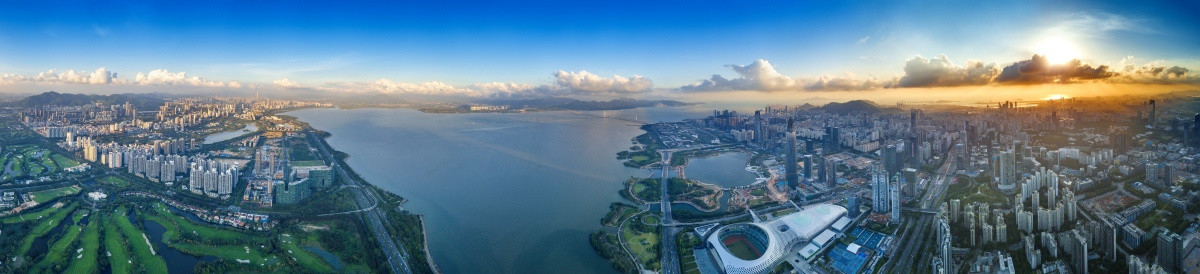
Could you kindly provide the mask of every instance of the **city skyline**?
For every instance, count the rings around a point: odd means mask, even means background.
[[[1036,99],[1193,90],[1200,85],[1195,69],[1200,61],[1189,46],[1200,41],[1188,3],[1006,3],[986,4],[842,3],[677,5],[669,3],[587,3],[571,6],[542,4],[462,3],[466,8],[421,3],[303,4],[213,2],[186,6],[124,2],[107,4],[51,5],[42,3],[19,3],[2,13],[0,39],[22,42],[0,45],[0,93],[38,93],[49,90],[92,93],[157,92],[184,94],[255,94],[306,96],[349,94],[387,94],[435,98],[491,98],[570,97],[598,99],[630,97],[667,98],[703,102],[819,101],[855,97],[868,90],[880,101],[927,101],[969,93],[968,98],[1007,99]]]

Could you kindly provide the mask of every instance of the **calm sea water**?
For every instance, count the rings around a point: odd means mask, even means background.
[[[621,199],[617,193],[625,179],[631,176],[647,176],[649,171],[623,167],[614,154],[629,147],[631,138],[643,132],[637,126],[625,121],[561,112],[506,114],[430,114],[408,109],[309,109],[287,113],[333,134],[328,141],[335,149],[349,153],[348,164],[372,183],[409,199],[405,209],[425,215],[433,257],[442,270],[451,273],[613,273],[609,264],[593,252],[588,242],[588,234],[600,229],[599,219],[606,213],[608,204]],[[704,116],[704,111],[676,108],[644,108],[640,109],[607,112],[607,117],[625,117],[653,121],[676,121]]]

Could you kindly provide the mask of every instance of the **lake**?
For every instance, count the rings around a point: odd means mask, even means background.
[[[256,124],[251,123],[247,123],[244,127],[240,129],[220,132],[211,134],[204,137],[203,144],[210,144],[219,142],[227,140],[247,134],[259,130]]]
[[[371,183],[409,199],[404,208],[425,215],[431,252],[438,266],[448,273],[612,273],[612,267],[591,249],[587,235],[602,228],[599,223],[610,203],[618,201],[622,182],[631,176],[648,176],[650,171],[624,167],[615,157],[617,152],[627,149],[633,137],[643,133],[635,123],[614,119],[601,119],[599,110],[583,115],[568,112],[431,114],[409,109],[308,109],[286,113],[332,134],[328,141],[333,148],[351,154],[347,163]],[[608,117],[634,118],[652,121],[673,121],[703,117],[705,111],[682,108],[643,108],[639,109],[605,112]]]
[[[712,184],[727,188],[749,185],[755,182],[757,174],[746,170],[746,164],[751,155],[743,152],[727,152],[721,154],[704,158],[690,159],[684,173],[687,178],[697,180],[705,183]]]

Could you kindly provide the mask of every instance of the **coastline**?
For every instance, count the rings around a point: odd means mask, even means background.
[[[428,271],[434,273],[442,273],[436,264],[429,250],[428,238],[423,215],[412,213],[399,207],[409,200],[399,195],[380,188],[361,177],[353,167],[345,161],[352,155],[338,150],[328,143],[327,138],[331,137],[332,133],[314,128],[306,122],[304,126],[316,136],[321,145],[328,149],[331,157],[335,162],[331,164],[340,166],[345,171],[346,175],[352,177],[352,179],[363,183],[368,187],[383,195],[381,203],[388,203],[389,197],[398,200],[391,203],[395,205],[394,208],[403,210],[398,212],[391,209],[384,214],[387,219],[391,219],[391,214],[386,213],[396,213],[414,216],[420,231],[420,238],[418,242],[421,246],[420,250],[425,258],[424,262],[428,268]],[[403,249],[409,249],[404,244],[402,235],[390,235],[391,238],[401,240],[399,247]],[[288,116],[288,117],[296,120],[302,122],[299,118]],[[281,115],[286,112],[277,112],[272,114]],[[413,262],[405,262],[408,264]]]

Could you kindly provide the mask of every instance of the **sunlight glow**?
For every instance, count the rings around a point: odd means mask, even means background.
[[[1053,36],[1042,39],[1031,49],[1036,53],[1045,56],[1051,64],[1061,64],[1080,57],[1080,54],[1078,49],[1074,43],[1060,36]]]
[[[1072,98],[1070,96],[1063,94],[1052,94],[1047,97],[1043,100],[1059,100]]]

